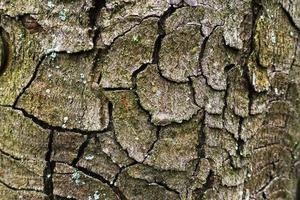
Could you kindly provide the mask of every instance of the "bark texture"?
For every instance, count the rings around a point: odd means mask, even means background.
[[[166,200],[228,199],[232,200],[289,199],[300,199],[300,143],[300,0],[292,0],[98,0],[0,0],[0,200],[62,200],[66,199],[87,200]]]

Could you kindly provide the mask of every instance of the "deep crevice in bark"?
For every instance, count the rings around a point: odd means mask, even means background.
[[[199,131],[198,137],[197,154],[198,154],[197,158],[198,160],[196,164],[195,168],[193,172],[193,176],[196,176],[197,169],[198,171],[201,166],[200,165],[201,158],[202,159],[206,157],[205,153],[206,135],[204,131],[205,126],[205,122],[206,112],[204,112],[201,121],[200,119],[201,123],[198,125],[200,126]]]
[[[93,6],[89,11],[90,26],[93,30],[93,35],[94,33],[93,40],[94,48],[96,47],[96,43],[98,36],[99,38],[100,31],[99,27],[96,27],[97,23],[97,17],[99,16],[101,9],[105,6],[106,2],[106,0],[93,0],[92,5],[93,3]]]
[[[206,181],[203,185],[202,188],[199,189],[194,192],[197,194],[197,199],[203,199],[206,191],[207,191],[207,190],[212,188],[214,183],[214,175],[215,175],[213,171],[211,169],[207,178],[206,177]]]
[[[227,73],[233,69],[233,68],[237,66],[234,64],[228,64],[230,65],[226,65],[224,69],[225,72]]]
[[[201,106],[199,106],[196,100],[196,91],[194,85],[193,87],[193,82],[191,77],[188,77],[188,81],[189,79],[188,83],[191,93],[191,98],[193,99],[193,103],[201,109],[202,109]]]
[[[76,158],[74,158],[71,164],[72,166],[76,166],[77,164],[84,154],[85,150],[88,146],[91,138],[92,136],[93,135],[88,135],[86,139],[81,145],[79,148],[79,150],[78,150]]]
[[[34,71],[32,76],[29,81],[26,85],[26,86],[22,88],[22,90],[18,96],[17,97],[12,107],[15,108],[16,108],[17,104],[18,104],[19,100],[26,91],[31,85],[36,78],[40,67],[44,60],[48,55],[51,55],[49,54],[45,54],[47,55],[43,55],[40,59]]]
[[[245,145],[245,141],[241,138],[242,128],[244,120],[244,118],[240,117],[238,131],[238,139],[236,140],[237,144],[237,147],[236,152],[239,157],[240,155],[240,158],[243,158],[243,146]]]
[[[54,166],[55,168],[55,163],[51,161],[52,148],[54,132],[52,129],[49,135],[48,147],[48,151],[45,156],[46,166],[44,170],[43,176],[44,186],[44,193],[48,196],[50,200],[53,200],[53,181],[52,181]]]
[[[155,140],[151,145],[146,154],[146,155],[141,163],[145,163],[144,162],[149,156],[150,154],[151,156],[151,152],[154,148],[157,142],[159,141],[160,137],[161,126],[157,126],[156,129],[156,138]]]
[[[255,45],[255,36],[257,20],[258,20],[261,14],[263,8],[261,5],[261,0],[253,0],[251,4],[252,14],[252,20],[251,35],[249,41],[247,41],[247,45],[248,47],[246,50],[243,54],[241,60],[241,65],[243,70],[242,74],[246,81],[247,81],[248,95],[249,102],[248,107],[248,114],[250,115],[253,102],[254,95],[256,94],[254,87],[251,82],[250,77],[251,77],[248,66],[247,66],[251,55],[255,50],[256,46]],[[256,62],[258,67],[260,67],[258,55],[259,55],[257,52],[255,59]]]
[[[176,7],[170,6],[163,14],[160,18],[158,22],[158,33],[159,35],[156,41],[155,42],[154,53],[153,51],[152,62],[154,64],[159,64],[159,55],[163,40],[166,35],[166,33],[164,29],[165,23],[167,18],[171,16],[176,10],[179,7]]]
[[[4,29],[1,26],[0,28],[0,44],[3,46],[0,46],[2,49],[0,57],[1,61],[0,66],[0,74],[1,76],[4,72],[7,66],[8,62],[8,58],[9,54],[11,54],[8,43],[9,39],[8,33],[6,33]]]
[[[155,42],[154,50],[152,58],[152,64],[156,64],[157,66],[157,70],[160,76],[160,77],[169,82],[171,82],[175,84],[180,84],[185,83],[190,81],[183,81],[181,82],[175,81],[167,77],[163,76],[162,70],[160,69],[159,62],[160,56],[159,56],[163,41],[166,35],[165,26],[166,21],[172,14],[176,12],[176,10],[182,8],[183,6],[181,5],[179,5],[175,7],[174,6],[170,6],[163,14],[158,22],[158,32],[159,36],[158,36],[156,41]],[[189,79],[193,76],[187,78],[189,78]]]
[[[129,152],[120,145],[115,134],[113,135],[116,142],[120,148],[126,152],[127,156],[133,160],[133,162],[126,166],[121,167],[119,172],[115,177],[112,184],[101,176],[84,168],[79,169],[76,165],[79,160],[82,156],[89,142],[90,137],[97,137],[96,134],[100,134],[107,131],[114,131],[113,118],[113,107],[111,102],[109,105],[109,124],[106,129],[98,131],[86,131],[78,129],[66,129],[56,126],[52,126],[29,113],[25,110],[21,108],[16,108],[18,101],[30,86],[38,72],[37,73],[40,62],[36,68],[35,73],[19,95],[12,107],[13,109],[21,111],[24,115],[24,116],[29,118],[36,124],[42,127],[42,128],[51,130],[51,138],[53,135],[53,129],[62,133],[70,131],[82,134],[88,136],[87,140],[80,146],[77,156],[73,161],[71,165],[75,168],[90,176],[108,184],[117,193],[121,192],[115,188],[115,183],[118,179],[119,175],[126,169],[131,166],[140,163],[136,161],[129,156]],[[251,84],[249,70],[247,66],[247,62],[251,54],[257,52],[254,42],[254,36],[257,18],[259,17],[261,7],[259,0],[253,0],[252,5],[253,16],[252,17],[253,23],[251,39],[247,42],[249,46],[245,52],[242,52],[241,59],[239,64],[243,69],[243,76],[247,81],[247,89],[249,93],[249,103],[248,110],[250,115],[251,106],[253,102],[253,96],[258,95]],[[163,40],[166,34],[164,30],[164,26],[165,20],[178,8],[171,6],[158,21],[159,26],[158,30],[159,34],[155,42],[154,51],[152,57],[152,63],[147,63],[143,65],[133,73],[132,80],[133,88],[104,88],[103,91],[117,91],[130,90],[138,97],[136,84],[138,74],[142,72],[151,64],[159,64],[159,54]],[[202,124],[199,131],[198,152],[198,162],[194,171],[193,175],[195,175],[196,171],[200,166],[200,159],[206,157],[205,152],[206,134],[204,133],[206,112],[201,122]],[[95,27],[97,17],[101,8],[105,6],[106,1],[101,1],[93,0],[94,7],[89,12],[90,22],[92,27]],[[246,142],[241,139],[241,130],[243,123],[246,118],[239,117],[238,138],[233,137],[237,147],[236,154],[242,158],[243,146]],[[211,169],[205,183],[202,188],[196,191],[201,200],[204,196],[206,191],[214,186],[214,176],[215,172]],[[50,137],[49,142],[49,150],[46,156],[47,166],[44,175],[44,179],[48,173],[52,174],[55,163],[51,161],[51,146],[52,140]],[[45,180],[45,186],[44,193],[53,196],[53,184],[49,181]],[[204,38],[204,41],[201,47],[199,63],[201,69],[201,63],[209,36]],[[150,153],[159,139],[159,134],[160,126],[157,126],[156,139],[148,150],[147,155]],[[166,184],[159,182],[153,182],[152,184],[156,184],[168,190],[180,194],[175,190],[171,188]],[[222,114],[222,120],[225,120],[224,114],[227,107],[228,85],[228,80],[227,83],[227,88],[225,92],[225,105]],[[95,69],[99,58],[105,50],[99,48],[94,63]],[[123,36],[141,23],[144,19],[158,16],[148,16],[143,19],[142,18],[140,23],[134,26],[129,30],[123,34],[119,35],[115,40]],[[149,116],[149,123],[151,123],[151,114],[142,107],[139,98],[137,98],[139,107]],[[192,85],[191,76],[188,82],[191,88],[194,102],[197,105],[195,98],[195,91]],[[101,28],[97,26],[93,40],[95,45]],[[238,65],[231,64],[224,67],[226,73]],[[293,26],[296,26],[292,18],[286,10],[282,6]],[[298,183],[297,196],[296,198],[300,198],[300,180]],[[180,83],[169,80],[163,76],[159,69],[159,75],[167,80],[177,84]],[[14,159],[19,160],[10,155],[0,150],[1,153]],[[54,196],[54,199],[70,199],[65,197]],[[206,77],[202,74],[206,81],[206,85],[213,89],[207,82]],[[267,198],[266,193],[262,192],[263,198]],[[109,49],[113,45],[114,41],[113,43],[105,48]],[[267,148],[270,144],[258,148]],[[98,83],[100,84],[101,74],[98,79]],[[228,149],[221,147],[222,149],[227,151],[228,155]],[[272,162],[271,165],[275,166],[276,162]],[[270,175],[270,181],[274,178]],[[251,137],[247,142],[249,141],[254,138]],[[258,93],[261,94],[266,95],[266,93]],[[179,123],[171,123],[175,125]],[[258,67],[263,67],[258,64]],[[214,32],[212,31],[210,35]],[[140,179],[146,181],[142,178]]]
[[[111,102],[109,102],[108,105],[109,121],[109,123],[106,129],[106,130],[101,131],[101,132],[105,132],[109,131],[114,130],[114,126],[113,115],[113,103]],[[98,133],[93,133],[96,134]]]
[[[299,178],[297,183],[296,194],[296,199],[300,199],[300,178]]]
[[[206,38],[204,38],[202,43],[201,43],[199,55],[199,61],[198,59],[199,64],[199,68],[198,70],[203,77],[207,86],[212,90],[215,91],[219,91],[215,89],[208,83],[208,79],[203,72],[202,61],[203,61],[204,53],[206,49],[207,44],[210,38],[214,33],[215,31],[218,27],[222,27],[223,25],[222,23],[221,25],[217,25],[213,27],[212,31],[206,36],[202,33],[201,34],[201,35]]]
[[[104,47],[102,47],[106,50],[110,50],[111,48],[118,39],[121,38],[131,31],[135,28],[142,24],[144,21],[150,18],[159,18],[158,16],[154,15],[147,15],[149,16],[145,16],[145,17],[140,19],[140,21],[136,24],[135,24],[127,30],[122,33],[121,34],[116,36],[109,45],[104,45]]]
[[[109,102],[109,113],[110,119],[109,124],[108,128],[109,126],[109,131],[112,131],[113,133],[113,137],[115,141],[120,148],[121,149],[125,152],[127,157],[131,159],[135,162],[139,162],[137,161],[133,158],[130,155],[127,149],[124,149],[118,140],[116,135],[115,130],[113,116],[113,106],[112,102]],[[97,134],[96,137],[95,139],[97,139]]]
[[[133,162],[125,166],[121,167],[119,171],[114,178],[113,182],[112,180],[112,185],[116,185],[115,184],[118,179],[120,174],[129,167],[134,166],[132,165],[140,164],[136,161]]]
[[[49,198],[51,200],[53,199],[53,180],[52,182],[53,173],[55,165],[56,164],[52,161],[47,161],[46,164],[46,168],[45,168],[43,177],[44,181],[44,191],[43,191]]]
[[[143,107],[140,101],[140,99],[137,92],[137,78],[138,74],[145,70],[147,69],[145,68],[147,68],[149,64],[143,64],[142,66],[133,73],[131,78],[132,84],[133,87],[131,89],[133,92],[136,98],[136,102],[137,102],[139,108],[143,110],[143,112],[145,112],[147,114],[148,118],[148,123],[152,124],[153,126],[153,123],[151,121],[151,113]]]

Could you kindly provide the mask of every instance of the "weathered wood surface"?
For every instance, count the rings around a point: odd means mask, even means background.
[[[187,200],[210,199],[246,200],[253,199],[300,199],[300,182],[300,0],[294,0],[125,0],[0,0],[0,200],[51,200],[68,199],[85,200],[120,199],[153,200],[178,199]]]

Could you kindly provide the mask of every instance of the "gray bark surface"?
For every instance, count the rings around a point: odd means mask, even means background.
[[[226,199],[231,200],[300,199],[300,14],[300,0],[290,0],[108,0],[0,0],[0,200],[101,200],[175,200]]]

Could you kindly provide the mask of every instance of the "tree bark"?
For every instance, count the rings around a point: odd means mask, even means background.
[[[86,200],[112,199],[161,200],[235,199],[239,200],[260,199],[300,199],[300,193],[300,37],[300,0],[184,0],[61,0],[0,0],[0,199],[51,200],[67,199]]]

